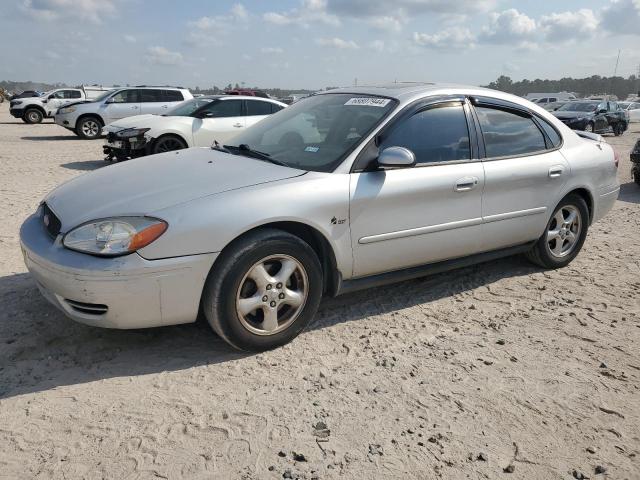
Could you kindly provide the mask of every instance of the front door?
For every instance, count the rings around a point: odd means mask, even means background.
[[[427,106],[400,120],[382,134],[379,144],[380,151],[387,147],[398,146],[407,148],[415,153],[417,164],[413,167],[381,171],[367,171],[351,174],[350,201],[350,221],[354,262],[353,275],[358,277],[390,271],[463,256],[479,252],[482,244],[481,231],[481,212],[484,177],[483,164],[478,160],[476,149],[472,147],[465,108],[462,102],[457,101]]]
[[[487,158],[484,161],[485,181],[482,212],[483,222],[483,250],[492,250],[522,244],[539,238],[560,196],[570,170],[568,163],[557,149],[561,142],[556,130],[541,118],[535,120],[527,112],[510,109],[503,105],[484,104],[475,108],[478,118]]]
[[[140,99],[139,90],[133,89],[128,89],[120,91],[108,99],[101,107],[100,112],[105,124],[108,124],[116,120],[140,114]]]
[[[222,99],[211,103],[199,113],[201,118],[194,119],[193,126],[193,137],[195,146],[210,146],[216,141],[222,144],[228,143],[233,137],[245,128],[245,118],[243,110],[243,100],[239,99]]]

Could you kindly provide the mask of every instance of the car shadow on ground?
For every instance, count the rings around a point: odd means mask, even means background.
[[[25,136],[21,137],[21,140],[34,141],[49,141],[72,140],[81,140],[77,136],[65,135],[57,135],[53,136]]]
[[[112,163],[101,160],[91,160],[89,161],[78,161],[61,164],[60,166],[67,169],[83,171],[88,171],[93,170],[110,165]]]
[[[640,204],[640,185],[638,185],[633,181],[620,185],[620,192],[618,198],[619,201],[623,202],[636,204]]]
[[[0,278],[0,303],[4,306],[0,315],[0,399],[27,393],[52,389],[59,386],[80,384],[120,376],[133,376],[180,370],[241,359],[252,354],[235,351],[214,334],[204,320],[191,324],[143,330],[111,330],[85,326],[70,320],[43,299],[29,274],[15,274]],[[516,256],[462,269],[324,300],[310,330],[323,329],[345,322],[365,320],[369,317],[424,304],[495,282],[503,278],[530,274],[539,271],[520,256]],[[295,342],[305,342],[303,333]]]

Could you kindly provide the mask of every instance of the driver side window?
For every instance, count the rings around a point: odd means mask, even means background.
[[[462,104],[445,104],[420,111],[408,118],[400,121],[389,133],[385,133],[379,146],[379,151],[394,146],[404,147],[412,151],[416,155],[416,164],[429,164],[429,163],[471,159],[471,154],[469,134],[466,117]]]
[[[213,102],[206,107],[202,113],[206,113],[208,118],[216,118],[237,117],[242,116],[242,100],[222,100],[215,102]]]

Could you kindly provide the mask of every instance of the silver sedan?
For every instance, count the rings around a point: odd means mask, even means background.
[[[612,149],[600,136],[571,131],[545,110],[525,100],[496,91],[470,87],[424,84],[396,84],[388,86],[339,89],[311,96],[253,126],[224,145],[159,154],[108,167],[63,184],[48,195],[21,227],[21,243],[26,264],[44,296],[71,318],[90,325],[115,328],[137,328],[193,322],[202,310],[215,332],[238,349],[263,350],[284,344],[299,334],[314,317],[322,296],[343,293],[523,252],[541,268],[563,268],[575,258],[583,245],[589,226],[609,212],[618,195],[617,162]]]

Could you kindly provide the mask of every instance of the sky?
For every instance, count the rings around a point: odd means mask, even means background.
[[[59,82],[70,84],[167,84],[201,88],[238,83],[266,88],[320,88],[399,81],[431,81],[483,85],[504,74],[516,79],[606,76],[613,75],[620,48],[619,76],[637,75],[640,62],[640,0],[503,1],[499,0],[244,0],[3,0],[0,19],[0,80]]]

